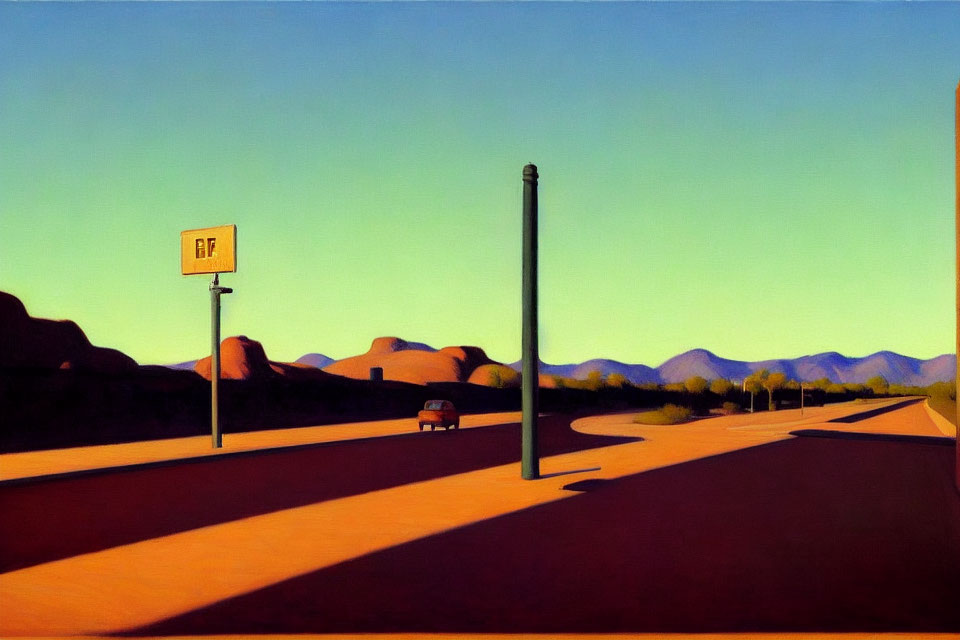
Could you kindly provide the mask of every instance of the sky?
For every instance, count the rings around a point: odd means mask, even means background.
[[[180,275],[179,231],[236,223],[238,270],[220,277],[235,292],[223,298],[222,336],[245,335],[261,342],[271,360],[290,361],[314,351],[339,359],[364,352],[377,336],[395,336],[436,346],[478,345],[497,361],[520,359],[522,166],[532,161],[540,173],[540,355],[545,362],[566,363],[602,357],[654,366],[687,349],[702,347],[733,360],[785,358],[830,351],[861,357],[885,349],[924,359],[954,350],[954,94],[960,74],[960,3],[917,2],[339,3],[0,3],[0,288],[21,298],[32,316],[76,320],[94,344],[120,349],[145,365],[201,358],[210,351],[209,277]]]

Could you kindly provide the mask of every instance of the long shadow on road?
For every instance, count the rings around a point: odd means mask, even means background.
[[[520,452],[520,428],[518,423],[454,431],[415,433],[408,436],[366,439],[191,461],[33,483],[0,486],[0,512],[4,516],[0,531],[0,571],[6,571],[191,529],[318,502],[518,461]],[[571,416],[556,415],[540,418],[541,455],[553,455],[638,440],[582,434],[570,429]]]
[[[614,480],[570,485],[574,497],[482,522],[362,557],[130,632],[135,634],[186,634],[389,632],[559,632],[960,631],[960,502],[952,484],[953,448],[939,443],[811,438],[797,438]]]
[[[865,420],[876,416],[895,411],[922,401],[922,399],[911,398],[907,400],[886,406],[830,420],[833,423],[853,423]]]

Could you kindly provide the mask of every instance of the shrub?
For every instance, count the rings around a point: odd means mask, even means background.
[[[476,384],[481,384],[495,388],[519,387],[521,379],[520,373],[502,364],[489,364],[478,367],[471,375],[469,381]]]
[[[679,421],[687,420],[692,414],[692,409],[687,407],[680,406],[667,403],[661,410],[666,417]]]
[[[866,380],[865,386],[871,390],[874,395],[886,395],[889,390],[889,384],[883,375],[878,375]]]
[[[707,380],[700,376],[693,376],[684,381],[684,386],[687,391],[694,394],[701,394],[708,388],[708,384]]]
[[[692,410],[687,407],[683,407],[672,404],[667,404],[660,409],[644,412],[635,416],[633,422],[640,424],[659,425],[667,425],[676,424],[687,421],[692,415]]]
[[[828,377],[823,377],[815,380],[811,383],[814,388],[826,391],[833,383]]]
[[[598,370],[593,370],[588,373],[584,383],[584,388],[592,391],[596,391],[600,389],[604,386],[606,381],[602,372]]]
[[[730,415],[738,413],[741,411],[741,407],[739,404],[732,402],[724,402],[721,408],[720,413],[724,415]]]
[[[625,375],[618,373],[612,373],[608,375],[606,382],[608,386],[617,388],[621,388],[629,385],[629,381]]]
[[[955,399],[956,395],[956,388],[955,381],[950,381],[948,382],[937,382],[932,384],[927,387],[927,393],[932,397],[937,397]]]
[[[712,393],[720,396],[724,396],[732,390],[734,386],[732,382],[723,378],[719,378],[712,381],[709,388]]]

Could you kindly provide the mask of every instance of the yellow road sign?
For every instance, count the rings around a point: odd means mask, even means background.
[[[183,275],[236,272],[236,225],[226,225],[215,227],[181,231],[181,269]]]

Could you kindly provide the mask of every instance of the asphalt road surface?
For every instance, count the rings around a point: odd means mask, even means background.
[[[938,432],[921,403],[886,402],[873,405],[852,405],[708,419],[684,425],[656,427],[633,426],[629,416],[604,416],[574,421],[567,415],[542,419],[542,480],[519,480],[519,426],[513,423],[464,430],[270,448],[196,460],[173,460],[79,475],[0,482],[0,558],[4,565],[0,580],[0,635],[128,634],[137,635],[414,633],[871,632],[960,633],[960,499],[953,485],[954,441]]]

